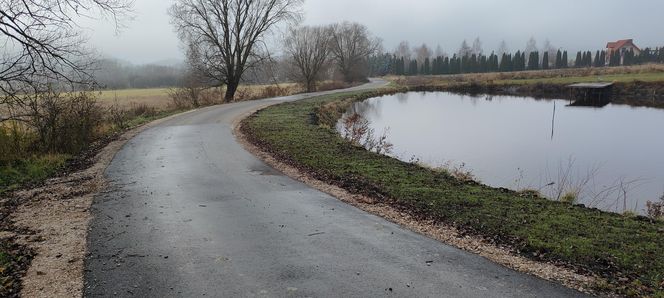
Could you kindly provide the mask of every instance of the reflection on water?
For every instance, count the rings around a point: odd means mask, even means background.
[[[614,105],[597,108],[568,106],[567,100],[538,100],[527,98],[500,96],[471,97],[442,92],[410,92],[370,99],[353,105],[352,109],[369,120],[373,129],[379,133],[389,127],[388,141],[394,145],[392,156],[405,161],[416,159],[433,167],[452,164],[465,164],[479,180],[491,186],[538,190],[551,198],[558,198],[570,191],[580,192],[581,203],[611,211],[635,210],[642,213],[646,201],[658,199],[664,192],[664,110]]]

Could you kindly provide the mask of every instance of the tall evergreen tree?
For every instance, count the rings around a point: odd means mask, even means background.
[[[568,54],[566,50],[563,53],[562,59],[561,62],[561,68],[568,68]]]
[[[555,64],[555,68],[560,69],[558,68],[562,68],[562,52],[559,50],[558,49],[556,56]]]
[[[408,68],[409,75],[414,76],[418,75],[419,73],[418,64],[416,59],[412,59],[410,62],[409,69]]]
[[[549,69],[549,55],[548,51],[545,51],[543,55],[542,62],[542,69],[547,70]]]
[[[522,71],[526,70],[526,54],[525,52],[521,52],[519,60],[519,66],[518,64],[519,69],[517,70]]]
[[[532,51],[534,52],[530,52],[528,60],[528,70],[535,70],[539,69],[539,53],[536,51]]]
[[[634,63],[634,58],[635,56],[633,50],[628,50],[624,55],[623,61],[623,65],[633,65]]]
[[[621,56],[619,52],[620,51],[613,51],[610,56],[609,61],[609,66],[619,66],[621,63]]]
[[[576,68],[582,67],[583,61],[582,63],[583,58],[581,52],[582,51],[578,51],[576,56],[574,64],[574,67],[578,67]]]

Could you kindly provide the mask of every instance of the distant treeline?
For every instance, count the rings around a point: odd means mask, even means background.
[[[606,51],[596,51],[593,55],[592,51],[578,51],[574,60],[570,60],[567,51],[533,51],[529,53],[518,51],[514,54],[506,53],[499,56],[493,52],[489,55],[469,53],[463,55],[455,54],[450,57],[446,55],[442,56],[413,59],[389,53],[370,56],[369,62],[371,75],[375,76],[390,75],[437,75],[471,73],[504,72],[571,68],[616,66],[625,65],[635,65],[649,63],[664,63],[664,47],[654,49],[644,48],[638,56],[632,50],[624,53],[616,52],[609,57]]]
[[[96,66],[97,70],[93,73],[95,81],[104,89],[152,88],[169,87],[178,86],[182,80],[182,66],[174,65],[162,65],[154,64],[136,65],[113,59],[105,59],[96,61]]]

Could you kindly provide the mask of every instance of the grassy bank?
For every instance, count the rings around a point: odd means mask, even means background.
[[[350,102],[378,95],[378,91],[360,94],[328,96],[270,107],[245,120],[241,128],[252,142],[281,159],[317,178],[344,188],[354,193],[370,195],[422,219],[431,219],[449,224],[497,243],[510,246],[529,258],[566,264],[580,271],[591,272],[607,279],[608,283],[596,286],[628,295],[664,295],[664,223],[641,217],[629,217],[549,200],[536,196],[459,180],[444,172],[429,169],[370,152],[350,144],[329,127]]]
[[[38,183],[51,176],[64,166],[66,161],[70,155],[60,154],[44,154],[14,161],[0,167],[0,195],[6,192],[27,184]]]

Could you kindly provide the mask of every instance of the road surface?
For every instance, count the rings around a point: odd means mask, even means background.
[[[85,296],[190,297],[476,297],[578,296],[576,292],[550,282],[510,270],[482,258],[409,231],[374,215],[366,213],[277,172],[244,150],[232,134],[232,123],[240,116],[262,105],[301,99],[311,94],[237,103],[206,108],[176,117],[143,132],[127,143],[114,159],[105,174],[111,182],[109,190],[95,197],[92,210],[94,216],[88,238],[89,254],[86,260]],[[385,82],[374,81],[357,89],[376,88]]]

